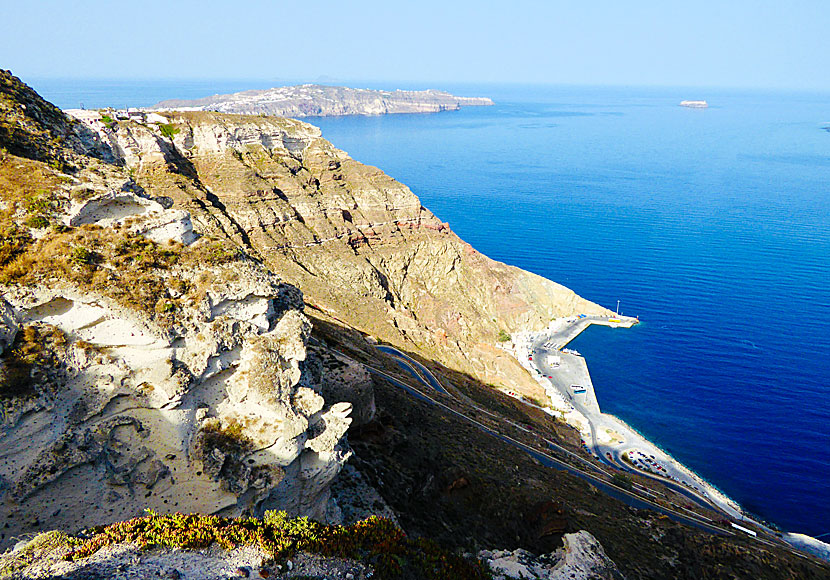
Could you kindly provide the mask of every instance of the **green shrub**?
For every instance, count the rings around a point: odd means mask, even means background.
[[[504,331],[505,330],[501,330],[499,331],[498,340],[500,342],[507,342],[511,340],[511,336]]]
[[[97,253],[82,246],[77,246],[72,249],[70,259],[77,264],[90,265],[97,263],[100,259],[100,257]]]
[[[257,546],[271,554],[277,563],[283,562],[300,550],[324,556],[357,559],[373,566],[378,580],[397,578],[427,579],[484,580],[491,576],[481,563],[456,555],[425,539],[411,539],[391,521],[375,516],[348,526],[324,525],[305,518],[291,518],[284,512],[266,512],[263,518],[223,518],[215,515],[181,514],[160,515],[150,511],[148,516],[94,529],[92,537],[70,539],[72,547],[64,558],[73,561],[90,556],[105,546],[121,543],[133,543],[144,549],[157,547],[199,550],[215,544],[226,550],[248,545]]]
[[[47,227],[50,223],[48,219],[42,215],[36,215],[28,217],[24,220],[24,224],[28,227],[38,229],[42,228]]]
[[[173,139],[173,136],[180,132],[180,129],[170,122],[166,124],[159,124],[158,126],[163,136],[171,140]]]

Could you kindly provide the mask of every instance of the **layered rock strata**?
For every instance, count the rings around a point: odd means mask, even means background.
[[[541,277],[487,258],[459,239],[448,226],[431,213],[408,188],[377,169],[358,163],[320,137],[319,129],[297,120],[191,112],[165,114],[174,130],[167,139],[154,124],[120,123],[115,129],[90,119],[85,122],[113,147],[115,156],[135,173],[138,184],[175,200],[176,206],[187,209],[200,230],[230,237],[304,292],[307,303],[345,324],[486,382],[539,390],[526,371],[495,345],[500,332],[544,327],[552,318],[580,313],[607,313],[602,308]]]
[[[305,314],[302,293],[224,237],[211,236],[225,224],[203,224],[212,216],[201,210],[199,220],[150,182],[138,186],[124,162],[124,153],[93,128],[65,117],[4,71],[0,106],[4,127],[15,136],[15,154],[0,149],[0,505],[0,547],[19,535],[47,528],[74,530],[140,515],[146,510],[253,515],[271,508],[325,520],[332,481],[350,454],[345,438],[353,405],[344,398],[353,382],[362,420],[369,420],[374,409],[370,383],[357,365],[332,364],[324,349],[307,350],[311,325]]]

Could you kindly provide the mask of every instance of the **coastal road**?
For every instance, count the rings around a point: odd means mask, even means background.
[[[407,367],[412,371],[409,373],[414,375],[416,379],[439,392],[447,395],[452,396],[443,386],[429,369],[417,361],[393,347],[386,345],[376,345],[375,348],[394,357],[401,367]]]
[[[591,324],[608,324],[609,317],[587,316],[572,321],[563,327],[546,334],[541,334],[530,343],[529,351],[533,358],[532,365],[588,422],[590,429],[589,449],[602,461],[616,468],[636,473],[660,482],[702,507],[718,510],[733,518],[743,519],[743,514],[726,501],[707,493],[703,482],[699,481],[667,455],[615,417],[603,414],[599,407],[586,362],[581,356],[559,351]],[[636,449],[659,460],[665,470],[664,476],[630,468],[622,458],[622,453]],[[551,356],[559,357],[559,366],[550,365]],[[574,392],[575,385],[586,391],[579,394]],[[634,319],[619,318],[629,322]]]
[[[428,404],[437,406],[463,420],[471,423],[488,434],[524,451],[545,466],[567,471],[601,489],[607,494],[633,507],[640,509],[649,509],[665,515],[675,521],[701,529],[717,535],[736,535],[729,530],[713,525],[696,514],[687,515],[660,505],[647,498],[615,485],[598,476],[581,469],[499,432],[431,397],[427,394],[382,370],[363,363],[368,371],[382,378]],[[449,394],[429,370],[393,347],[378,345],[377,348],[397,358],[412,362],[415,367],[421,369],[438,384],[441,392]],[[427,386],[434,389],[433,383],[425,378],[418,381]],[[342,356],[349,356],[341,352]]]

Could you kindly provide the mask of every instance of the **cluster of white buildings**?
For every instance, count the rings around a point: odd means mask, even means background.
[[[108,113],[116,120],[122,120],[143,123],[161,124],[168,123],[168,119],[160,114],[153,112],[148,112],[134,108],[128,108],[126,109],[115,110]]]

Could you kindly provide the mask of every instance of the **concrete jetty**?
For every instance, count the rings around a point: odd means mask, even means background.
[[[551,408],[562,415],[566,421],[579,429],[588,450],[606,464],[625,471],[635,471],[645,476],[657,479],[687,496],[716,507],[731,517],[739,518],[744,516],[739,506],[618,418],[601,412],[586,361],[579,353],[565,347],[582,332],[593,324],[617,328],[629,328],[640,322],[637,318],[615,315],[606,316],[580,315],[553,320],[543,331],[517,333],[513,351],[519,360],[534,376],[549,396]]]

